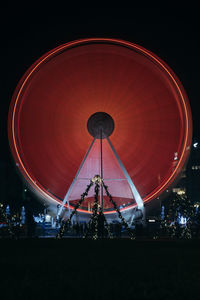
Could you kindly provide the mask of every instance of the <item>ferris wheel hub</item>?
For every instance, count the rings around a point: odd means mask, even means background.
[[[103,139],[110,136],[112,133],[114,129],[114,121],[112,117],[108,114],[104,112],[97,112],[93,114],[92,114],[88,120],[87,123],[87,128],[90,135],[97,139]],[[102,137],[101,135],[102,133]]]

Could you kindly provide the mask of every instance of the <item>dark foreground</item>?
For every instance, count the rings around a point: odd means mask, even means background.
[[[143,241],[120,239],[91,241],[93,240],[69,239],[58,240],[52,239],[24,239],[16,241],[12,240],[0,239],[0,299],[94,299],[183,299],[200,299],[200,240],[180,241]]]

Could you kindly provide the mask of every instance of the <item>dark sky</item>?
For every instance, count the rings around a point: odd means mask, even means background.
[[[12,94],[17,84],[21,77],[30,65],[37,59],[46,52],[59,45],[75,39],[86,37],[111,37],[120,38],[140,45],[155,53],[169,65],[180,79],[188,95],[190,102],[193,116],[194,130],[194,138],[200,138],[199,127],[199,114],[200,110],[199,99],[199,95],[200,43],[198,7],[192,7],[187,5],[176,7],[168,5],[159,8],[151,7],[145,7],[145,3],[142,3],[141,7],[135,7],[125,8],[124,6],[115,8],[91,7],[78,8],[78,1],[76,8],[66,7],[58,7],[58,3],[54,2],[54,6],[41,9],[41,7],[26,7],[26,10],[22,10],[23,7],[13,7],[10,3],[10,7],[1,11],[1,48],[2,52],[1,57],[1,113],[0,111],[1,123],[0,135],[1,143],[1,154],[0,161],[11,162],[7,138],[7,117],[8,109]]]

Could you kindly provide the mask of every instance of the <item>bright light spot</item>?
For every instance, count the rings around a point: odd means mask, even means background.
[[[196,170],[200,169],[200,166],[192,166],[193,171],[194,170]]]
[[[141,211],[144,207],[143,203],[139,203],[138,208],[139,209],[141,209]]]
[[[180,220],[180,224],[183,225],[185,225],[187,223],[187,219],[185,217],[181,216]]]
[[[184,190],[180,190],[176,193],[179,195],[184,195],[185,193],[185,191]]]
[[[186,193],[185,188],[173,188],[173,193],[175,193],[179,195],[184,195]]]
[[[174,160],[178,160],[178,153],[176,151],[174,154]]]
[[[45,222],[50,222],[51,220],[51,216],[47,214],[45,217]]]
[[[153,223],[154,221],[155,223],[155,219],[149,219],[149,222]]]
[[[198,144],[198,142],[196,142],[193,144],[194,148],[197,148]]]

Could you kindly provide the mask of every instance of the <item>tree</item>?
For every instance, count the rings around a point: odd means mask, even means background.
[[[176,193],[172,193],[169,197],[166,202],[165,209],[165,217],[162,221],[161,224],[161,228],[167,232],[173,239],[173,237],[180,238],[186,238],[188,239],[192,237],[192,225],[194,224],[196,216],[195,211],[195,207],[187,196],[186,192],[181,194]]]

